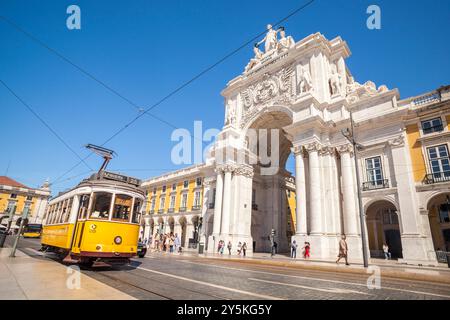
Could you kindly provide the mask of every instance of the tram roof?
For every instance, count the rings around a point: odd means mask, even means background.
[[[61,196],[76,189],[81,187],[92,186],[111,186],[120,187],[135,192],[144,193],[143,189],[140,188],[142,181],[136,178],[111,172],[105,171],[100,171],[100,172],[93,174],[88,178],[82,180],[79,184],[72,188],[68,190],[61,192],[56,196],[51,199],[52,200]]]

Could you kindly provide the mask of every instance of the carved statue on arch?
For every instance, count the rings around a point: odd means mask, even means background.
[[[306,66],[301,66],[299,69],[298,86],[298,90],[300,94],[308,92],[312,90],[313,88],[312,80],[311,75],[308,69],[308,65],[304,65]]]

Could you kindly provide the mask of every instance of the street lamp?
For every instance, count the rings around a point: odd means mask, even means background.
[[[365,225],[365,219],[363,207],[362,203],[362,199],[361,186],[359,174],[359,166],[357,158],[357,150],[363,147],[355,141],[354,136],[354,124],[352,116],[352,112],[350,112],[350,120],[351,124],[350,131],[347,127],[345,130],[342,130],[342,133],[347,140],[352,144],[354,152],[354,158],[356,174],[356,178],[358,197],[359,212],[361,235],[364,267],[367,268],[368,266],[368,258],[367,247],[366,245],[367,241]]]

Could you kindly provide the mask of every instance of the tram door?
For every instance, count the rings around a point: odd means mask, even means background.
[[[85,221],[78,221],[75,227],[76,228],[75,230],[73,243],[71,251],[75,253],[80,253],[80,249],[82,240],[82,238],[84,231]]]

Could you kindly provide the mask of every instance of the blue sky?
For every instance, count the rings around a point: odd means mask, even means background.
[[[222,1],[190,0],[155,1],[145,0],[125,1],[1,0],[0,14],[11,20],[140,106],[148,107],[202,70],[262,31],[267,23],[273,23],[307,1]],[[318,31],[330,39],[340,35],[347,42],[353,54],[346,62],[358,82],[370,81],[399,89],[402,98],[422,93],[450,83],[450,43],[448,33],[450,29],[450,1],[343,1],[316,0],[313,4],[284,23],[287,33],[297,40]],[[89,153],[83,146],[88,143],[101,144],[118,129],[138,114],[133,107],[0,19],[0,78],[27,102],[82,157]],[[9,164],[8,175],[33,188],[48,178],[53,180],[80,161],[0,84],[1,133],[0,175],[4,174]],[[220,93],[228,81],[241,73],[252,54],[250,45],[153,110],[154,114],[175,126],[193,130],[194,120],[203,120],[203,128],[221,128],[223,121],[223,100]],[[146,178],[177,168],[170,160],[170,152],[175,143],[169,139],[174,128],[145,116],[106,145],[118,153],[109,168],[141,178]],[[372,3],[381,7],[382,30],[366,29],[366,9]],[[81,9],[81,30],[68,30],[66,26],[66,7],[76,3]],[[58,192],[73,185],[90,170],[81,164],[65,177],[78,177],[55,184],[52,191]],[[102,161],[93,155],[87,161],[92,168],[97,169]],[[287,168],[292,170],[291,161]]]

